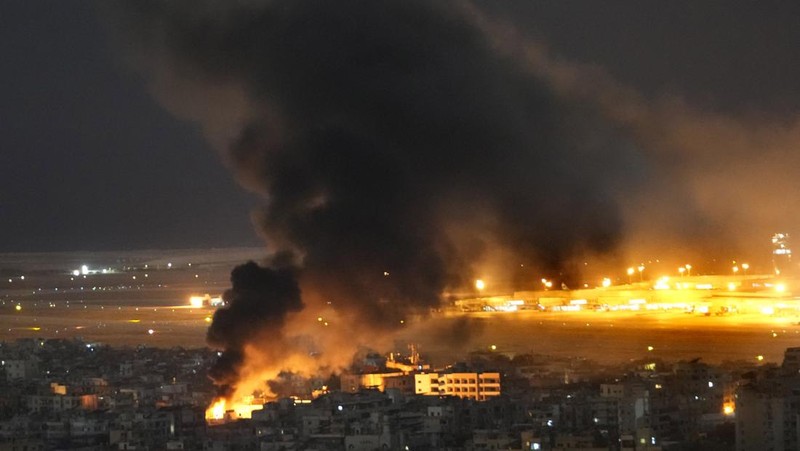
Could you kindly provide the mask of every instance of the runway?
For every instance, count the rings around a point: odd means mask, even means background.
[[[194,308],[188,305],[189,295],[221,295],[228,286],[230,269],[248,259],[256,259],[264,252],[259,249],[242,249],[234,251],[156,251],[128,254],[121,258],[113,254],[58,254],[0,255],[5,279],[0,281],[0,340],[7,341],[19,338],[75,338],[117,346],[204,347],[207,328],[214,311],[212,307]],[[760,355],[764,361],[780,362],[786,347],[800,346],[800,319],[797,308],[766,315],[751,307],[735,314],[706,316],[675,311],[596,311],[556,312],[530,311],[435,314],[427,318],[407,321],[403,328],[387,334],[388,338],[417,344],[422,354],[438,365],[461,359],[469,351],[490,349],[510,355],[528,353],[578,357],[609,363],[645,358],[686,359],[701,357],[706,361],[743,360],[753,361]],[[80,274],[79,262],[90,260],[86,274]],[[740,297],[737,302],[747,306],[749,301]],[[100,267],[114,270],[103,275]]]

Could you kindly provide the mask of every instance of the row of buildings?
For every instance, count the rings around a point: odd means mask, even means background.
[[[284,397],[255,410],[249,419],[207,423],[204,412],[216,393],[205,374],[219,355],[208,349],[113,348],[71,340],[24,340],[0,345],[0,451],[141,449],[145,450],[180,449],[203,450],[481,450],[490,449],[578,451],[687,449],[788,450],[800,448],[800,348],[787,349],[783,365],[743,362],[710,365],[699,359],[671,363],[650,359],[603,367],[585,359],[535,355],[507,355],[491,352],[471,353],[463,362],[435,370],[419,363],[369,356],[329,383],[326,393],[313,398],[305,396]]]

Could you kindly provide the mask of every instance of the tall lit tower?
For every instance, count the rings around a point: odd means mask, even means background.
[[[772,254],[773,263],[776,274],[780,274],[786,272],[790,267],[792,251],[789,246],[789,233],[776,233],[772,238],[773,249]]]

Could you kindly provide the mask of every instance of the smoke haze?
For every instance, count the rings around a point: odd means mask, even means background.
[[[767,188],[798,199],[791,173],[800,163],[789,151],[800,129],[796,124],[773,125],[700,111],[671,96],[649,101],[615,81],[600,68],[557,60],[542,45],[517,33],[515,24],[463,3],[416,1],[273,1],[260,2],[130,1],[108,9],[132,61],[146,73],[156,96],[176,115],[198,122],[243,186],[263,196],[264,206],[253,217],[272,257],[264,269],[250,263],[234,271],[229,307],[216,313],[208,341],[227,350],[215,378],[221,384],[234,384],[265,360],[274,375],[281,369],[330,367],[360,340],[383,340],[408,317],[437,306],[446,290],[464,290],[477,275],[487,275],[510,288],[538,275],[559,275],[569,283],[579,277],[579,264],[588,254],[621,264],[644,259],[652,252],[698,255],[711,251],[747,249],[747,235],[763,239],[792,220]],[[322,337],[314,346],[300,345],[285,335]],[[330,308],[331,327],[318,330],[316,316]],[[308,358],[308,348],[322,346],[325,357]]]

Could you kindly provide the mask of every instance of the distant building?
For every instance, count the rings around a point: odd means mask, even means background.
[[[5,360],[2,365],[5,371],[7,380],[11,381],[29,379],[38,376],[39,372],[38,361],[32,358],[31,359],[19,360]]]
[[[762,450],[781,451],[796,450],[800,445],[800,379],[797,372],[800,348],[790,348],[785,351],[785,358],[781,368],[767,368],[751,375],[749,382],[741,386],[736,394],[735,416],[736,420],[736,451]]]
[[[343,374],[340,378],[340,382],[342,391],[353,393],[357,392],[362,389],[377,389],[381,391],[385,391],[386,387],[385,379],[402,376],[403,376],[403,372],[374,372],[376,373],[354,374]]]
[[[799,396],[784,392],[777,386],[768,387],[762,384],[745,386],[737,392],[736,411],[736,451],[758,451],[765,450],[780,451],[797,449],[796,424],[797,409],[792,409],[792,404],[796,405]]]
[[[481,401],[491,397],[495,397],[501,395],[500,373],[496,372],[486,372],[484,373],[448,373],[440,375],[439,380],[439,392],[443,395],[449,395]]]
[[[500,372],[470,372],[472,373],[464,372],[460,373],[427,373],[415,374],[415,394],[445,396],[452,396],[481,401],[501,395],[501,387]]]
[[[785,350],[783,363],[782,368],[788,372],[797,375],[800,371],[800,347],[792,347]]]

